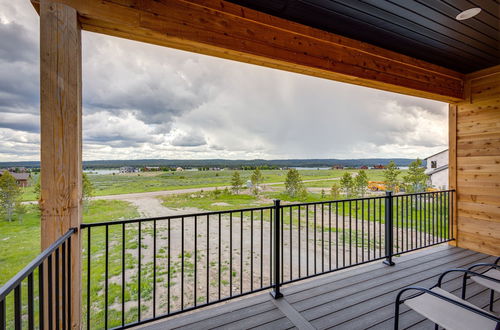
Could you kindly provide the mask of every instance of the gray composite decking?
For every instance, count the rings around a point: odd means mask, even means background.
[[[401,288],[411,285],[430,287],[436,283],[437,275],[448,269],[465,267],[475,263],[495,261],[494,257],[464,249],[443,245],[395,258],[396,265],[391,267],[384,265],[380,261],[325,275],[305,281],[284,286],[282,290],[284,297],[276,301],[266,292],[229,302],[222,305],[209,307],[141,327],[149,330],[170,329],[290,329],[296,328],[305,329],[393,329],[394,301],[397,293]],[[434,329],[434,325],[416,313],[401,305],[400,329]],[[467,290],[467,297],[469,301],[481,307],[487,307],[489,299],[489,292],[478,284],[470,283]],[[458,274],[449,274],[443,288],[458,295],[461,282]],[[497,294],[494,307],[496,313],[500,313],[500,298]]]

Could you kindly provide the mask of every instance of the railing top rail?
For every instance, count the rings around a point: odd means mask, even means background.
[[[365,200],[385,199],[387,195],[382,195],[378,196],[364,197],[347,199],[335,200],[322,201],[312,202],[298,203],[282,204],[282,207],[293,207],[310,205],[338,203],[343,202],[349,202]],[[393,194],[392,197],[396,197],[416,195],[424,195],[441,193],[448,192],[452,192],[456,191],[452,189],[450,190],[443,190],[431,192],[407,193],[409,194]]]
[[[163,220],[174,219],[186,218],[208,216],[213,215],[246,212],[266,210],[274,209],[274,206],[270,205],[270,206],[251,208],[236,209],[217,211],[194,213],[174,215],[157,217],[143,218],[130,219],[124,220],[102,222],[88,223],[82,223],[80,228],[82,228],[105,226],[133,223],[146,222]]]
[[[20,271],[3,286],[0,289],[0,301],[4,300],[7,295],[13,290],[30,274],[50,255],[58,248],[71,236],[77,231],[77,228],[71,228],[62,236],[58,239],[40,254],[34,259],[25,267]]]

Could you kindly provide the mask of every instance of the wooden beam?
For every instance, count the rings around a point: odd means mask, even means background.
[[[40,45],[41,95],[40,99],[41,113],[41,248],[46,248],[71,228],[78,228],[78,233],[71,238],[72,267],[70,288],[72,301],[72,329],[80,329],[81,268],[80,263],[81,250],[79,229],[82,215],[82,136],[81,57],[81,31],[75,9],[59,3],[44,0],[40,1]],[[55,328],[64,327],[59,324]],[[48,306],[48,301],[43,305]]]
[[[419,60],[361,42],[285,20],[221,0],[54,0],[77,8],[83,29],[91,31],[145,42],[294,72],[400,93],[449,102],[455,102],[463,99],[463,75],[459,73]]]

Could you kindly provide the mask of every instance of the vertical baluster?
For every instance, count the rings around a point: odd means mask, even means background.
[[[58,247],[55,251],[55,278],[54,276],[55,284],[55,323],[57,329],[61,326],[60,319],[60,254],[59,249]]]
[[[14,313],[15,329],[18,330],[22,329],[22,304],[21,289],[22,283],[20,283],[15,287],[14,292]]]
[[[263,226],[263,209],[261,209],[260,212],[260,286],[262,289],[263,285],[263,231],[264,233]]]
[[[342,203],[342,211],[343,209],[342,218],[342,241],[343,247],[342,251],[343,255],[343,267],[347,266],[346,265],[345,258],[346,260],[345,243],[345,204],[347,203],[343,202]]]
[[[349,200],[349,265],[352,265],[352,227],[353,229],[352,222],[352,202],[353,201]]]
[[[309,276],[309,209],[308,211],[309,206],[307,204],[306,207],[306,275]]]
[[[181,217],[181,310],[184,310],[184,256],[185,252],[184,243],[184,217]]]
[[[361,219],[362,233],[361,240],[362,238],[361,251],[362,256],[361,257],[363,263],[364,261],[364,251],[365,247],[364,242],[364,229],[365,225],[364,212],[364,199],[362,199],[361,202]],[[369,244],[368,245],[369,247]]]
[[[64,241],[61,246],[62,256],[61,262],[62,264],[62,274],[61,278],[62,286],[62,324],[61,322],[63,329],[66,325],[66,309],[67,305],[66,296],[66,275],[67,277],[66,270],[66,241]]]
[[[218,216],[218,298],[220,301],[221,297],[221,256],[222,246],[221,239],[222,235],[221,230],[221,213],[219,213]]]
[[[314,204],[314,247],[313,251],[314,255],[314,274],[317,274],[317,223],[316,225],[317,219],[317,215],[316,204]]]
[[[70,329],[72,324],[72,304],[71,291],[70,286],[71,288],[72,272],[72,268],[71,247],[72,243],[71,241],[71,237],[72,236],[68,237],[67,254],[67,265],[68,269],[67,274],[67,290],[68,304],[67,309],[68,313],[67,322],[67,328]]]
[[[153,318],[157,317],[156,316],[156,285],[157,279],[156,279],[157,249],[157,232],[156,234],[157,229],[157,225],[156,220],[153,220],[153,308]]]
[[[172,243],[171,230],[171,218],[168,218],[167,227],[168,225],[167,232],[167,237],[168,241],[167,252],[168,256],[167,257],[167,267],[168,271],[167,276],[167,285],[168,283],[167,290],[167,313],[170,314],[171,302],[171,247]]]
[[[53,323],[54,319],[53,312],[53,278],[52,259],[52,255],[47,256],[47,283],[48,309],[48,321],[49,329],[53,329]]]
[[[229,239],[230,243],[229,250],[230,256],[229,260],[230,264],[229,271],[229,277],[230,291],[230,295],[231,297],[233,293],[233,289],[232,280],[233,279],[232,272],[233,272],[232,261],[233,257],[232,256],[232,218],[232,212],[230,212],[230,228]]]
[[[359,217],[359,210],[358,201],[356,198],[355,205],[355,248],[356,264],[358,263],[359,251],[359,244],[358,239],[359,239],[358,235],[359,231],[358,229]]]
[[[276,299],[277,299],[283,296],[280,292],[280,278],[281,280],[280,272],[281,270],[280,265],[282,265],[280,262],[280,227],[281,229],[280,220],[281,208],[280,204],[280,200],[274,200],[274,235],[274,246],[273,251],[275,264],[274,265],[274,281],[273,290],[270,294]]]
[[[142,258],[142,222],[139,222],[138,225],[138,313],[138,321],[142,320],[141,319],[141,278]]]
[[[370,246],[371,232],[370,228],[371,224],[371,219],[370,206],[371,199],[368,199],[367,202],[367,249],[367,260],[370,260]],[[364,211],[364,206],[363,209]]]
[[[322,249],[321,253],[322,263],[322,272],[324,272],[324,229],[325,231],[324,222],[324,203],[322,203],[321,206],[321,245]]]
[[[336,228],[335,232],[336,238],[336,242],[335,246],[336,252],[336,267],[338,270],[339,266],[339,262],[338,261],[339,257],[338,248],[339,250],[338,232],[339,227],[338,224],[338,201],[335,202],[336,213],[335,217],[336,221]]]
[[[293,210],[292,207],[289,207],[289,252],[290,262],[289,266],[290,274],[290,278],[288,279],[292,280],[293,276],[293,271],[292,273],[293,267],[293,260],[292,247],[293,249],[292,237],[293,231],[292,233],[293,225],[293,221],[292,214]]]
[[[272,230],[273,225],[272,225],[274,220],[273,215],[273,210],[272,208],[268,211],[270,211],[269,218],[270,219],[269,224],[269,263],[270,261],[269,268],[269,283],[270,287],[272,285],[273,267],[273,228]]]
[[[104,325],[106,330],[108,327],[108,313],[109,291],[108,293],[109,287],[108,281],[109,277],[109,227],[107,224],[105,227],[105,291],[104,318]]]
[[[6,304],[5,300],[0,300],[0,330],[6,330]],[[44,313],[39,313],[42,314]]]
[[[284,282],[284,247],[284,225],[283,208],[279,208],[280,216],[280,227],[279,225],[280,231],[280,240],[281,244],[279,245],[280,249],[280,263],[281,261],[280,268],[280,282]]]
[[[250,231],[251,239],[250,237],[251,242],[250,247],[250,291],[253,291],[254,283],[254,222],[254,213],[252,209],[250,212]]]
[[[206,222],[206,240],[207,244],[206,251],[207,255],[206,256],[206,265],[207,263],[206,270],[206,302],[207,304],[210,300],[210,287],[209,289],[210,281],[210,224],[209,220],[211,216],[207,215]]]
[[[42,262],[38,267],[38,277],[39,299],[38,304],[39,314],[39,329],[43,329],[45,323],[44,302],[44,262]],[[5,329],[1,327],[0,325],[0,329]],[[1,316],[0,319],[2,319]]]
[[[299,205],[297,206],[298,214],[298,257],[298,276],[300,279],[301,275],[301,206]]]
[[[122,228],[122,241],[121,262],[121,323],[123,327],[125,324],[125,279],[126,276],[125,271],[125,264],[126,236],[126,232],[125,223],[122,223],[121,230]]]
[[[197,258],[197,235],[198,237],[197,230],[197,216],[194,216],[194,259],[193,263],[194,269],[194,285],[193,289],[194,293],[193,297],[194,301],[194,306],[197,306],[197,292],[198,288],[197,281],[197,263],[198,265]]]
[[[243,228],[243,212],[240,212],[240,295],[243,291],[243,257],[244,253],[243,248],[244,235]]]
[[[331,211],[332,203],[330,202],[328,207],[329,217],[329,231],[328,229],[329,237],[329,270],[332,270],[332,246],[331,233],[332,229],[331,225],[332,217]]]
[[[33,277],[33,273],[29,273],[27,281],[28,285],[28,328],[30,329],[34,329],[34,290],[33,285],[34,281]]]

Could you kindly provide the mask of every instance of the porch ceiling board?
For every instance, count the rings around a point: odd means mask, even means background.
[[[463,99],[464,76],[460,73],[404,55],[355,40],[279,18],[225,1],[209,0],[53,0],[77,8],[82,28],[86,30],[178,49],[235,60],[303,74],[447,102],[455,102]],[[32,0],[36,8],[39,0]]]

